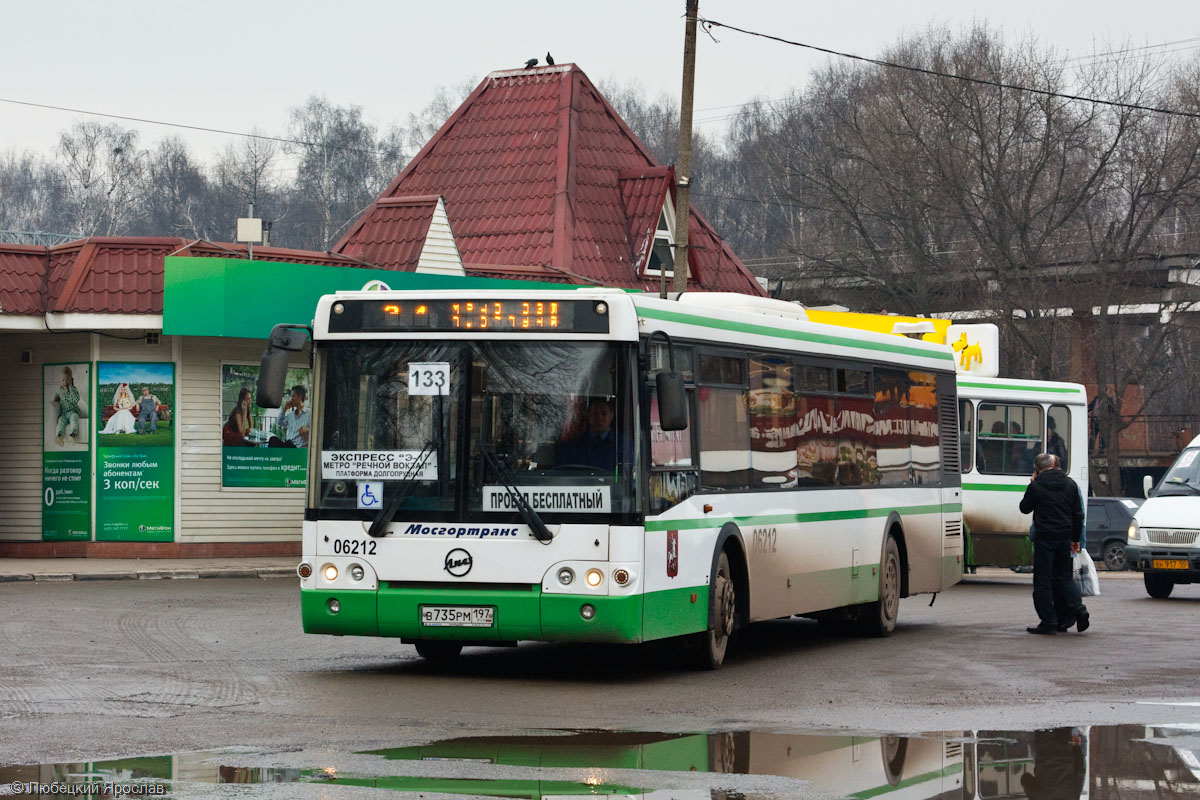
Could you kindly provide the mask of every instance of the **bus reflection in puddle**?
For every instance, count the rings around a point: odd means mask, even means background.
[[[213,796],[204,784],[315,784],[329,788],[347,786],[347,798],[362,788],[407,792],[530,798],[537,800],[585,796],[653,800],[712,800],[716,798],[886,797],[919,800],[996,800],[1008,798],[1103,800],[1141,796],[1169,799],[1200,796],[1198,726],[1124,726],[1024,731],[947,732],[914,736],[732,732],[692,734],[564,730],[541,735],[460,737],[422,745],[338,754],[246,752],[211,752],[66,764],[0,767],[0,787],[17,782],[51,784],[159,782],[170,785],[169,797]],[[312,764],[348,764],[348,770]]]

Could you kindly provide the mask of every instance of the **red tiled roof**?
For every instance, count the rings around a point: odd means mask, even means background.
[[[646,234],[633,226],[647,224],[651,236],[658,210],[640,209],[637,222],[629,217],[621,176],[635,173],[656,174],[663,170],[582,71],[572,64],[492,73],[471,94],[333,250],[345,254],[409,233],[379,215],[385,200],[441,194],[467,273],[489,265],[548,265],[599,283],[625,287],[656,288],[657,281],[639,278],[635,261]],[[689,239],[696,244],[690,288],[763,294],[754,277],[693,208]]]
[[[46,295],[46,311],[119,314],[162,314],[164,258],[168,255],[241,258],[246,254],[246,245],[192,242],[176,237],[94,237],[49,248],[0,244],[0,313],[19,314],[39,314],[43,312],[42,301],[43,284]],[[278,262],[355,266],[362,266],[348,257],[285,248],[259,247],[254,249],[256,257]],[[50,269],[49,280],[45,278],[47,261]]]
[[[417,267],[437,205],[438,197],[434,195],[380,199],[355,224],[350,233],[351,242],[341,252],[348,256],[368,262],[376,266],[405,271],[415,271]]]
[[[46,248],[14,245],[0,245],[0,313],[23,314],[39,314],[42,310],[42,293],[46,269],[47,253]]]
[[[476,265],[464,271],[470,276],[475,277],[514,280],[528,280],[532,281],[586,285],[593,282],[585,276],[572,274],[547,266],[480,265]]]

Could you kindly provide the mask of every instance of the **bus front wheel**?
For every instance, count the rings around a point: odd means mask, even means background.
[[[899,548],[894,537],[889,535],[885,544],[880,569],[879,600],[861,605],[859,616],[859,626],[861,634],[878,637],[886,637],[894,631],[897,623],[901,588],[901,570]]]
[[[437,640],[423,640],[415,643],[416,651],[422,658],[433,661],[453,659],[461,653],[462,644],[456,642]]]
[[[710,581],[709,614],[709,628],[695,635],[692,642],[695,658],[695,665],[701,669],[715,670],[722,665],[735,622],[736,591],[727,554],[723,550],[718,558],[716,567]]]

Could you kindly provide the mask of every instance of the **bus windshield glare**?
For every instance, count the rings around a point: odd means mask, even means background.
[[[636,509],[632,346],[604,343],[549,341],[411,342],[330,343],[320,349],[325,406],[321,409],[319,494],[313,506],[333,518],[365,514],[360,498],[366,481],[381,486],[384,502],[391,492],[407,492],[398,517],[495,520],[516,513],[515,491],[520,491],[538,514],[550,521],[596,521],[599,514],[632,514]]]

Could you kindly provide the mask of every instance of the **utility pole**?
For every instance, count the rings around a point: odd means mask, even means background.
[[[688,273],[688,235],[690,204],[689,196],[693,106],[698,10],[698,0],[686,0],[686,15],[683,74],[677,167],[676,221],[673,291],[682,292],[686,290]]]

